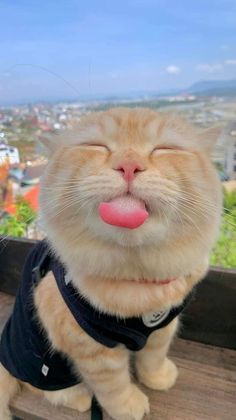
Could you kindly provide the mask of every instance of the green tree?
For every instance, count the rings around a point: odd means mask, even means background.
[[[224,210],[219,238],[213,250],[211,258],[211,265],[221,266],[227,268],[236,268],[236,190],[228,193],[225,189],[224,194]]]
[[[236,190],[229,192],[225,190],[224,191],[224,209],[225,213],[229,214],[230,213],[233,211],[233,213],[236,209]]]

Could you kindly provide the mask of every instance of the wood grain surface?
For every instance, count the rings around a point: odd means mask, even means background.
[[[171,354],[179,369],[179,377],[175,386],[168,392],[162,392],[152,391],[142,387],[145,393],[149,396],[151,409],[150,415],[146,416],[146,420],[230,420],[236,419],[236,352],[228,349],[217,348],[188,341],[181,339],[176,339],[172,346]],[[90,420],[90,413],[79,414],[75,411],[64,408],[55,408],[45,401],[26,391],[24,391],[15,398],[11,405],[12,411],[17,416],[27,420]],[[104,420],[110,419],[105,413]]]

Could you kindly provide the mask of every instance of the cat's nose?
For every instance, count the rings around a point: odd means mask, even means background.
[[[125,180],[125,181],[130,182],[134,179],[136,174],[144,170],[141,165],[138,164],[134,162],[122,162],[114,169],[118,171],[119,171]]]

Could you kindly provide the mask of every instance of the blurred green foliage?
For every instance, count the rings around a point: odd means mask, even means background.
[[[236,190],[228,193],[225,189],[224,194],[224,210],[219,238],[213,250],[211,258],[211,264],[217,266],[221,266],[227,268],[236,268]]]
[[[36,218],[36,213],[32,209],[28,202],[21,196],[17,196],[15,203],[16,210],[15,215],[9,215],[4,218],[0,224],[0,235],[12,236],[19,237],[27,236],[27,231],[28,227]]]

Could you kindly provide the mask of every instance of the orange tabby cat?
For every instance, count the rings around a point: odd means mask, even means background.
[[[216,172],[210,161],[210,154],[215,142],[216,130],[198,131],[181,119],[146,109],[118,109],[91,114],[82,119],[78,127],[52,145],[53,153],[41,182],[41,219],[52,248],[66,267],[74,287],[99,311],[123,318],[142,316],[153,311],[164,311],[181,304],[196,283],[203,278],[208,268],[209,254],[218,233],[221,209],[221,188]],[[77,323],[62,298],[53,275],[49,273],[41,281],[35,291],[34,298],[39,318],[47,334],[52,347],[67,354],[84,380],[81,384],[59,391],[42,391],[45,397],[54,404],[60,404],[83,411],[90,408],[92,392],[106,411],[116,420],[141,420],[149,410],[148,398],[132,380],[129,367],[130,351],[122,344],[110,349],[91,338]],[[174,385],[178,374],[176,366],[167,356],[169,345],[178,325],[176,317],[165,327],[152,333],[143,349],[134,354],[138,380],[152,389],[167,390]],[[102,203],[109,203],[128,198],[128,206],[141,207],[138,214],[147,214],[146,219],[135,228],[123,227],[122,221],[109,223],[109,216],[98,211]],[[9,401],[18,389],[18,382],[1,366],[0,371],[0,419],[5,420],[10,418],[8,407]]]

